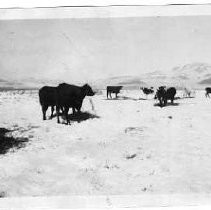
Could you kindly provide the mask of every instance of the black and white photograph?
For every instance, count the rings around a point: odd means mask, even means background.
[[[180,195],[176,200],[167,199],[167,203],[180,203],[180,197],[187,204],[209,204],[211,192],[211,27],[211,5],[170,5],[166,6],[124,6],[29,8],[0,9],[0,202],[12,198],[28,198],[74,196],[81,196],[87,198],[94,196],[105,196],[105,206],[113,207],[112,199],[116,196],[147,196],[147,201],[142,200],[137,206],[148,205],[155,206],[159,203],[155,197]]]

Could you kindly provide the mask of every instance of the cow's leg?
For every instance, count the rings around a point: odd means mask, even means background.
[[[75,107],[72,107],[72,111],[74,116],[75,114],[76,110],[75,112]]]
[[[78,105],[77,111],[78,113],[82,113],[81,112],[82,103],[79,107]]]
[[[162,99],[159,99],[160,106],[162,107],[163,103],[162,104]]]
[[[116,95],[116,99],[117,97],[117,93],[115,93]]]
[[[51,106],[51,120],[53,118],[54,106]]]
[[[109,94],[111,99],[112,99],[111,91]]]
[[[166,106],[167,102],[168,101],[164,98],[162,98],[163,107],[164,106]]]
[[[68,114],[69,110],[69,106],[66,111],[67,123],[67,125],[70,124],[70,120]]]
[[[46,120],[46,112],[48,108],[48,106],[42,105],[42,110],[43,116],[43,120]]]
[[[60,108],[57,104],[56,109],[57,121],[57,123],[60,123],[59,116],[59,112]]]
[[[67,105],[64,109],[66,121],[67,121],[67,125],[70,124],[69,116],[68,115],[69,107]]]
[[[109,93],[108,89],[107,92],[107,98],[108,100]]]

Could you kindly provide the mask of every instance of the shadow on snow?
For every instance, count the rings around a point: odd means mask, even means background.
[[[145,98],[138,98],[140,99],[129,97],[124,96],[120,96],[116,98],[106,98],[102,100],[109,100],[107,101],[112,100],[131,100],[135,101],[144,100],[149,100]]]
[[[154,106],[157,106],[163,108],[163,107],[172,106],[177,106],[181,103],[168,103],[165,105],[161,106],[159,102],[157,103],[155,103]]]
[[[74,121],[79,123],[83,121],[85,121],[89,119],[100,118],[98,115],[92,114],[88,112],[81,112],[73,114],[68,114],[69,119],[70,121]],[[65,119],[65,116],[61,113],[58,115],[62,116],[63,119]],[[54,114],[53,117],[54,119],[56,116],[56,114]]]
[[[28,139],[26,138],[15,138],[11,136],[7,136],[6,134],[12,131],[9,130],[4,128],[0,128],[0,155],[3,154],[7,153],[10,149],[14,148],[18,149],[24,147],[26,143],[27,141],[28,143]]]

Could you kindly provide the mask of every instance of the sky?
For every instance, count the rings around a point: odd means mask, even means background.
[[[211,63],[211,16],[167,16],[141,17],[84,18],[34,19],[6,20],[0,20],[0,79],[15,79],[19,80],[28,78],[43,79],[64,80],[68,82],[97,80],[98,79],[117,76],[132,75],[138,76],[144,73],[159,71],[167,72],[172,70],[176,66],[181,66],[190,63],[200,62],[203,63]]]

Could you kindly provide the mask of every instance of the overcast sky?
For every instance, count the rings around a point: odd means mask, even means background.
[[[195,62],[200,62],[211,63],[211,16],[206,16],[178,17],[137,17],[115,18],[93,18],[45,19],[23,20],[0,20],[0,79],[5,78],[19,79],[26,78],[62,79],[70,82],[79,81],[88,81],[112,76],[131,75],[139,75],[143,73],[155,71],[170,71],[173,67]]]

